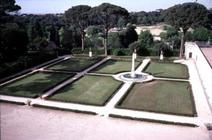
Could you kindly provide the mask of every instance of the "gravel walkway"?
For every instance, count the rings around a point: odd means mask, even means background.
[[[0,111],[1,109],[0,118],[1,124],[0,139],[3,140],[69,140],[123,140],[186,140],[210,140],[208,131],[202,127],[187,127],[171,125],[165,125],[161,124],[144,122],[104,117],[83,114],[79,113],[75,113],[64,111],[58,111],[56,110],[39,108],[24,106],[2,103],[0,103]]]

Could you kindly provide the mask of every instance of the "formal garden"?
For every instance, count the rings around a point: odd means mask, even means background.
[[[91,58],[89,57],[77,57],[75,56],[58,62],[47,65],[44,69],[40,69],[37,71],[2,85],[0,88],[0,94],[4,95],[34,98],[40,97],[48,91],[69,79],[73,79],[71,83],[66,84],[45,98],[46,100],[51,101],[96,106],[105,106],[116,94],[127,81],[119,81],[114,79],[113,75],[126,72],[130,72],[132,67],[132,62],[131,57],[108,58],[98,57]],[[146,65],[142,72],[152,75],[156,78],[148,82],[143,83],[137,82],[133,82],[129,89],[125,91],[122,98],[118,101],[114,107],[121,109],[125,109],[160,113],[189,116],[196,116],[195,105],[190,83],[187,81],[189,77],[187,66],[182,64],[164,61],[155,58]],[[73,77],[98,63],[101,63],[89,71],[76,78]],[[135,69],[142,65],[144,58],[135,60]],[[158,78],[165,78],[162,80],[156,79]]]

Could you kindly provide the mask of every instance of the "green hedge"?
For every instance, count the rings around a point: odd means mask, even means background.
[[[127,48],[128,49],[124,48],[117,48],[115,49],[111,49],[112,53],[112,55],[117,56],[129,56],[133,53],[132,52],[131,50]],[[152,48],[148,48],[146,49],[140,50],[141,52],[138,51],[137,53],[138,55],[140,54],[142,56],[159,56],[160,54],[158,49]],[[175,50],[168,49],[164,50],[164,56],[167,57],[178,56],[179,54],[179,50]]]
[[[131,55],[131,53],[130,49],[126,49],[122,48],[123,49],[119,48],[114,49],[112,51],[113,55],[118,56],[127,56]]]
[[[132,54],[132,50],[129,48],[116,48],[112,49],[108,49],[108,55],[121,56],[130,56]],[[147,48],[142,50],[140,51],[142,52],[137,52],[138,55],[141,54],[141,56],[159,56],[160,54],[159,50],[156,48]],[[84,52],[83,50],[82,52],[81,48],[73,48],[71,52],[72,54],[77,55],[84,55],[88,56],[89,52],[89,48],[85,48]],[[175,50],[167,49],[165,50],[164,51],[164,55],[165,57],[169,57],[178,56],[179,54],[179,50]],[[104,48],[92,48],[92,51],[93,55],[104,55]]]
[[[85,48],[83,52],[81,48],[73,48],[71,52],[71,53],[75,55],[79,55],[83,54],[88,55],[89,53],[89,48]],[[102,55],[106,52],[104,52],[104,48],[91,48],[93,55]]]

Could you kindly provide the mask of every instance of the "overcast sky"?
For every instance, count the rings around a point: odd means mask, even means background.
[[[22,7],[21,13],[35,13],[39,14],[46,13],[62,13],[73,6],[82,4],[85,5],[95,6],[99,5],[104,2],[110,3],[113,4],[118,5],[125,8],[130,12],[135,11],[153,11],[157,9],[165,9],[176,4],[187,2],[193,2],[196,0],[16,0],[16,3]],[[212,8],[212,0],[198,0],[198,2],[204,5],[208,8]]]

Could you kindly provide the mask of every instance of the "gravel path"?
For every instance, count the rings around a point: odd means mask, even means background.
[[[2,103],[0,103],[0,108],[1,112],[0,117],[1,124],[0,139],[3,140],[46,140],[100,140],[134,140],[138,139],[147,140],[156,140],[154,139],[163,140],[210,140],[209,136],[208,131],[201,127],[186,127],[180,126],[166,125],[136,121],[120,119],[96,116],[78,113],[45,109],[32,107],[24,106]]]

